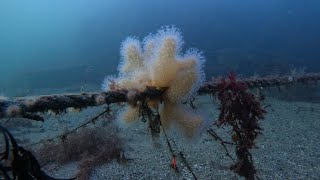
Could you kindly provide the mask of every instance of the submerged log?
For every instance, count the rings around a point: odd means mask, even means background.
[[[51,111],[57,113],[65,112],[67,108],[71,107],[80,109],[105,104],[119,103],[128,101],[127,95],[130,90],[116,90],[118,91],[113,91],[97,93],[93,92],[74,94],[65,94],[47,95],[31,97],[24,97],[12,99],[0,98],[0,118],[19,117],[41,121],[44,119],[36,112],[44,112]],[[320,73],[311,73],[307,74],[294,76],[280,76],[258,77],[247,78],[237,80],[243,82],[250,88],[261,88],[279,86],[288,85],[298,83],[306,83],[315,82],[320,80]],[[129,99],[134,99],[138,101],[143,101],[146,99],[155,99],[160,98],[164,91],[156,89],[155,87],[147,87],[144,92],[139,92],[135,91],[134,95],[135,97]],[[198,91],[198,95],[211,94],[216,94],[218,87],[219,79],[215,79],[212,81],[206,82]]]
[[[276,87],[281,86],[299,83],[302,83],[307,84],[311,82],[316,82],[320,80],[320,73],[310,73],[306,74],[293,76],[288,75],[284,76],[277,76],[257,77],[253,77],[240,79],[237,81],[241,81],[243,82],[247,85],[249,89],[258,88]],[[199,94],[213,94],[217,92],[218,87],[219,79],[214,79],[210,82],[207,82],[203,85],[201,87],[198,91]]]

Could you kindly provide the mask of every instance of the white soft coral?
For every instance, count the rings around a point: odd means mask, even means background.
[[[198,51],[193,49],[188,51],[185,55],[181,55],[181,51],[183,43],[181,33],[174,27],[164,27],[158,31],[155,35],[150,35],[146,37],[142,43],[135,38],[130,37],[122,43],[121,52],[122,61],[119,67],[119,76],[117,79],[117,83],[121,88],[128,89],[134,89],[142,91],[148,86],[153,86],[160,89],[167,89],[163,97],[164,105],[161,113],[163,117],[162,121],[170,122],[174,119],[180,124],[185,124],[185,128],[189,129],[192,127],[199,126],[200,118],[195,114],[185,113],[186,109],[177,106],[182,106],[181,102],[186,100],[194,94],[204,80],[204,74],[202,68],[204,61],[202,54]],[[168,109],[179,109],[175,118],[173,118]],[[137,113],[126,113],[126,119],[130,119],[129,114],[135,114],[135,118]],[[107,85],[104,85],[105,89],[103,90],[109,90]],[[186,119],[196,119],[194,122]],[[130,109],[129,109],[130,112],[137,112]],[[186,118],[186,114],[190,117],[191,118]]]

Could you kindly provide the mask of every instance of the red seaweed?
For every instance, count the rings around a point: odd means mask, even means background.
[[[227,125],[232,127],[232,139],[236,145],[235,149],[237,158],[236,162],[229,168],[239,175],[251,180],[251,179],[255,179],[256,170],[253,164],[252,154],[251,156],[250,150],[255,147],[255,140],[258,135],[261,134],[262,129],[260,127],[258,123],[261,119],[263,119],[266,112],[262,106],[258,98],[254,95],[249,92],[246,84],[237,80],[235,73],[230,73],[227,79],[222,78],[219,82],[218,85],[217,97],[220,102],[220,106],[219,108],[220,112],[218,120],[215,124],[219,127],[223,125]]]

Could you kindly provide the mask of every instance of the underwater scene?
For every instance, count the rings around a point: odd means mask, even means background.
[[[0,179],[43,180],[69,180],[157,179],[206,180],[217,179],[280,180],[284,179],[303,180],[315,180],[320,178],[320,1],[304,0],[198,0],[102,0],[8,1],[2,0],[0,7]]]

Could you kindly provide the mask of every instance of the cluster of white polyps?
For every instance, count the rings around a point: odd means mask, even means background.
[[[203,68],[204,59],[201,53],[197,50],[193,49],[189,50],[183,55],[181,53],[183,42],[181,34],[175,27],[162,27],[156,34],[152,34],[146,37],[142,43],[138,39],[131,37],[127,38],[122,44],[121,51],[122,60],[119,66],[119,73],[118,77],[106,77],[102,88],[106,91],[110,90],[110,82],[116,83],[117,87],[130,90],[133,89],[136,91],[144,91],[147,86],[152,86],[161,89],[165,89],[165,93],[161,99],[148,102],[149,107],[160,107],[162,125],[169,127],[174,122],[185,130],[186,134],[194,134],[195,129],[201,125],[202,119],[197,113],[183,106],[181,102],[188,100],[196,91],[203,82],[205,78]],[[138,119],[139,113],[138,107],[130,106],[122,115],[122,119],[126,122],[131,122]]]

